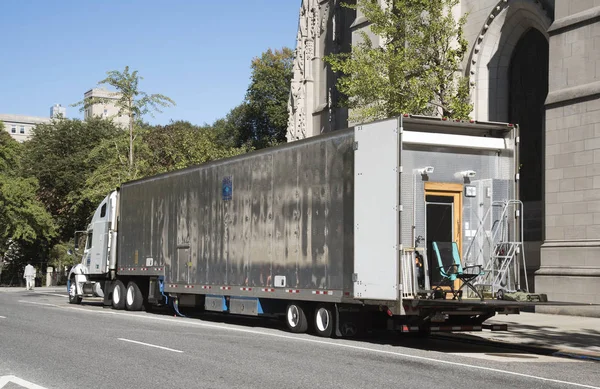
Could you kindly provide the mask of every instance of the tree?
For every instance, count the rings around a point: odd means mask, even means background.
[[[85,122],[75,119],[66,119],[56,120],[48,124],[37,125],[34,129],[32,138],[26,143],[22,163],[23,176],[28,177],[34,177],[39,183],[38,196],[59,227],[59,239],[65,241],[72,239],[75,230],[81,229],[85,226],[90,215],[97,205],[93,203],[81,202],[81,192],[85,183],[89,176],[96,168],[89,156],[92,151],[103,139],[112,139],[120,134],[126,134],[110,121],[97,118],[93,118]]]
[[[116,136],[104,139],[88,154],[86,165],[95,166],[94,170],[88,174],[79,198],[79,204],[98,204],[101,199],[124,182],[187,167],[196,164],[240,154],[246,151],[245,148],[232,147],[219,141],[219,133],[209,126],[196,126],[184,121],[177,121],[164,126],[141,126],[134,142],[134,148],[137,156],[132,170],[128,165],[127,156],[127,134],[122,132]]]
[[[287,106],[290,89],[290,84],[293,73],[293,50],[285,47],[280,50],[267,50],[258,58],[254,58],[251,64],[252,72],[250,85],[247,90],[244,109],[246,117],[245,123],[249,125],[244,125],[241,129],[239,145],[249,142],[255,147],[260,148],[284,142],[286,138],[288,115]]]
[[[445,117],[467,118],[472,109],[469,98],[470,88],[468,78],[460,75],[460,68],[468,43],[463,35],[463,27],[466,21],[466,14],[457,21],[451,11],[460,0],[383,0],[383,7],[373,0],[358,0],[356,5],[345,5],[360,10],[370,22],[370,30],[382,39],[382,46],[376,47],[366,32],[361,32],[362,41],[352,47],[351,52],[328,55],[325,59],[340,76],[337,82],[338,89],[346,98],[343,104],[352,109],[351,121],[362,122],[410,113],[419,114],[440,114]]]
[[[122,183],[146,176],[149,169],[146,164],[148,150],[139,137],[134,138],[133,147],[137,156],[132,167],[129,163],[129,151],[132,146],[129,142],[129,134],[121,131],[113,136],[101,139],[94,148],[90,151],[85,160],[86,165],[93,166],[82,182],[82,188],[77,199],[76,207],[86,208],[87,203],[91,208],[88,217],[103,198]]]
[[[159,173],[184,168],[188,166],[237,155],[246,152],[245,148],[237,148],[221,142],[219,138],[219,133],[210,126],[196,126],[184,121],[177,121],[164,126],[156,126],[148,129],[144,136],[145,142],[150,150],[154,150],[150,157],[151,161],[147,164],[153,168],[153,173]]]
[[[221,145],[227,147],[252,147],[252,141],[248,138],[248,134],[252,134],[252,122],[249,113],[247,101],[240,104],[232,109],[225,117],[215,121],[212,126],[213,130],[217,135],[217,142]]]
[[[56,232],[55,225],[51,217],[37,197],[38,183],[34,177],[25,178],[20,176],[19,171],[21,164],[22,146],[4,131],[2,123],[0,121],[0,259],[4,258],[4,254],[12,246],[22,243],[31,243],[38,240],[47,241],[54,237]]]
[[[80,106],[82,111],[97,104],[114,104],[119,110],[117,115],[127,115],[129,119],[129,165],[131,169],[134,164],[134,128],[138,122],[141,122],[143,116],[147,114],[151,115],[155,112],[162,112],[160,107],[167,107],[175,105],[174,101],[168,97],[161,94],[148,94],[139,90],[138,83],[144,78],[139,76],[137,70],[130,73],[128,65],[122,73],[116,70],[107,72],[107,77],[99,82],[98,85],[107,84],[118,90],[110,97],[96,97],[88,98],[73,105]]]

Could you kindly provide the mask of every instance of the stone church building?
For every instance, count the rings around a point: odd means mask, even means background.
[[[525,205],[525,247],[529,271],[535,291],[548,294],[549,299],[600,304],[600,0],[461,0],[454,12],[457,18],[467,12],[468,16],[464,31],[470,44],[461,70],[471,79],[473,110],[471,115],[474,120],[519,123],[521,130],[521,198]],[[342,0],[302,0],[301,4],[294,71],[289,104],[288,140],[292,141],[351,126],[346,109],[338,107],[335,75],[321,59],[328,53],[348,52],[359,37],[359,30],[368,31],[368,21],[358,12],[341,6]],[[575,307],[545,308],[554,312],[600,315],[600,310]]]

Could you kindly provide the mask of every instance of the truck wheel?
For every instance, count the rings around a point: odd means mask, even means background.
[[[69,303],[72,304],[80,304],[82,300],[82,296],[77,296],[76,286],[75,279],[71,279],[69,282]]]
[[[118,280],[114,282],[112,292],[112,307],[115,309],[120,310],[124,309],[125,305],[125,287],[122,281]]]
[[[143,305],[143,296],[141,291],[137,284],[133,281],[128,283],[126,293],[125,304],[125,308],[130,311],[138,311],[142,309]]]
[[[295,303],[292,303],[287,306],[286,313],[286,323],[289,330],[294,333],[303,333],[307,331],[308,326],[308,322],[304,311],[301,306]]]
[[[332,306],[327,304],[321,304],[315,309],[314,320],[314,327],[317,335],[324,337],[331,337],[334,333],[334,319],[335,315]]]

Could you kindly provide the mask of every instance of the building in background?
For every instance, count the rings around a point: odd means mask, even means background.
[[[0,121],[2,121],[5,129],[14,139],[20,142],[23,142],[29,139],[32,135],[32,131],[35,126],[39,124],[47,124],[51,122],[51,118],[21,115],[5,114],[0,114]]]
[[[93,106],[87,107],[84,111],[84,120],[88,120],[89,118],[96,117],[107,119],[112,119],[116,124],[121,126],[124,128],[128,128],[129,120],[128,116],[124,115],[119,115],[119,109],[116,105],[116,101],[121,97],[120,93],[109,91],[103,88],[94,88],[84,93],[84,100],[96,97],[115,101],[115,103],[95,104]]]
[[[66,118],[66,107],[65,107],[60,104],[54,104],[50,109],[50,118]]]
[[[535,292],[547,293],[550,300],[600,303],[600,122],[600,47],[597,43],[600,32],[598,0],[461,0],[453,11],[456,17],[468,14],[463,34],[470,43],[462,65],[462,73],[470,78],[473,107],[472,118],[476,120],[516,123],[520,125],[520,154],[521,166],[519,187],[524,206],[525,248],[529,274],[535,274]],[[336,88],[337,75],[321,59],[330,53],[349,52],[361,37],[360,32],[365,30],[375,44],[382,44],[381,40],[370,32],[368,20],[358,11],[341,6],[357,0],[303,0],[301,4],[292,83],[289,103],[288,142],[348,127],[348,110],[338,105],[340,98]],[[561,311],[580,314],[590,310],[582,307],[562,307]]]

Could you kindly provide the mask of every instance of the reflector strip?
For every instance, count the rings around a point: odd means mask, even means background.
[[[188,288],[194,288],[194,286],[192,285],[186,285],[183,287]]]
[[[435,327],[431,326],[431,331],[438,332],[462,331],[481,331],[482,327],[480,326],[443,326]]]
[[[321,295],[333,295],[333,291],[323,291],[317,290],[319,291],[312,291],[312,294]]]
[[[231,290],[231,287],[227,286],[221,286],[220,289],[223,290]]]
[[[262,288],[262,291],[265,292],[273,292],[276,290],[273,288]]]
[[[418,332],[419,329],[418,326],[410,326],[410,327],[406,325],[402,325],[401,330],[403,332]]]
[[[248,287],[243,287],[239,289],[241,290],[239,291],[250,291],[253,289]]]
[[[204,285],[203,287],[202,285],[202,289],[211,289],[211,286]]]
[[[296,294],[300,292],[299,290],[295,290],[289,289],[285,291],[288,293]]]

